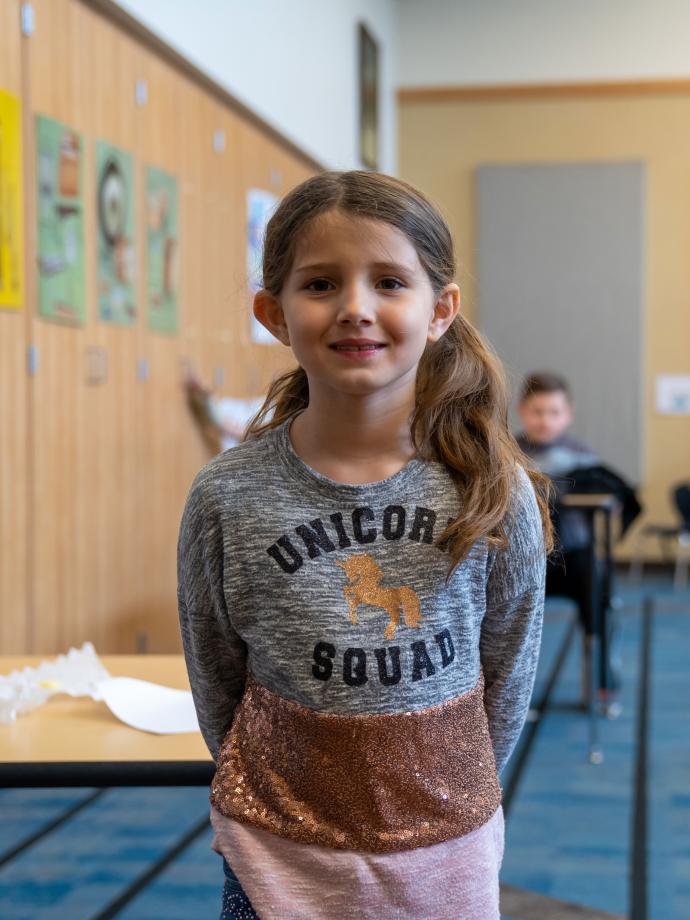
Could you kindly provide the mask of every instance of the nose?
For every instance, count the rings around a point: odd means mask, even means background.
[[[373,301],[364,285],[352,284],[343,287],[338,305],[337,322],[342,324],[371,325],[375,320]]]

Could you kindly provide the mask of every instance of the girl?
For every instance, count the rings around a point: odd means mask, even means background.
[[[503,852],[503,817],[498,776],[519,737],[531,695],[541,633],[545,555],[551,540],[546,479],[529,468],[507,428],[507,393],[497,360],[460,312],[452,239],[441,215],[423,195],[405,183],[373,172],[345,172],[314,176],[288,194],[269,223],[264,246],[263,289],[255,296],[254,314],[281,342],[292,347],[299,366],[275,381],[247,441],[210,462],[196,477],[184,510],[179,543],[179,609],[184,650],[201,730],[217,765],[211,791],[214,848],[225,858],[224,916],[283,920],[373,918],[490,920],[498,917],[498,874]]]

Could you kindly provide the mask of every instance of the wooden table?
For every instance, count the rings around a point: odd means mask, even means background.
[[[171,735],[156,735],[131,728],[116,718],[103,702],[97,702],[88,697],[74,698],[59,693],[37,709],[18,717],[14,723],[0,726],[0,786],[13,787],[209,785],[214,771],[213,761],[199,732]],[[129,676],[180,689],[190,690],[182,655],[136,655],[132,656],[100,656],[104,666],[112,676]],[[28,666],[35,667],[52,656],[0,657],[0,675]]]

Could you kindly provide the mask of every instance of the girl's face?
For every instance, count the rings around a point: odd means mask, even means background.
[[[417,366],[427,343],[436,341],[445,332],[459,310],[458,285],[450,284],[437,296],[410,240],[401,231],[386,222],[353,217],[334,209],[319,216],[305,229],[297,245],[293,265],[277,298],[260,291],[255,300],[255,315],[282,343],[290,345],[308,377],[311,391],[318,387],[358,396],[410,386],[413,390]]]

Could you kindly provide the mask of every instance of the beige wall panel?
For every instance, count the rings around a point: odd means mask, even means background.
[[[84,455],[85,432],[82,422],[81,358],[87,341],[87,328],[71,328],[37,319],[34,287],[32,307],[31,340],[37,351],[38,363],[36,375],[30,379],[30,407],[32,427],[32,514],[31,518],[33,607],[31,651],[42,653],[58,651],[78,640],[79,602],[79,568],[84,561],[78,533],[81,460]],[[33,205],[26,216],[33,241],[27,262],[35,267],[35,150],[33,113],[39,113],[62,120],[83,133],[88,123],[84,84],[75,65],[74,50],[83,35],[74,8],[64,1],[35,3],[35,31],[25,44],[28,63],[30,95],[25,97],[28,145],[26,179]],[[88,182],[92,151],[85,147],[85,178]],[[85,235],[88,240],[93,232],[87,209]],[[88,286],[90,282],[89,263],[86,259]]]
[[[148,368],[148,379],[139,381],[137,465],[135,480],[132,485],[132,517],[142,540],[137,566],[139,582],[136,602],[120,610],[118,617],[111,622],[112,633],[110,645],[116,643],[119,651],[132,650],[138,646],[153,652],[173,651],[178,649],[175,583],[175,550],[180,513],[184,499],[183,462],[187,452],[187,433],[180,367],[181,341],[179,333],[166,334],[149,330],[146,297],[146,248],[144,242],[141,248],[143,259],[140,289],[142,308],[139,327],[139,359],[145,361]],[[180,312],[194,294],[198,272],[196,252],[188,223],[189,204],[196,196],[198,169],[186,171],[180,144],[185,132],[195,134],[196,122],[189,111],[182,108],[182,79],[165,63],[142,49],[137,76],[147,83],[147,103],[138,109],[138,166],[143,184],[147,165],[159,167],[176,176],[178,188],[180,260],[179,271],[182,287],[179,292]],[[146,238],[146,216],[144,211],[140,225],[143,242]]]
[[[22,89],[22,38],[20,28],[20,0],[4,0],[0,7],[0,87],[9,92],[19,95]]]
[[[489,162],[582,162],[606,160],[644,160],[647,164],[647,291],[645,341],[644,480],[641,491],[646,513],[642,521],[670,521],[673,517],[667,494],[673,483],[690,477],[690,427],[687,416],[659,416],[654,411],[654,380],[658,373],[690,373],[690,172],[690,95],[610,97],[595,98],[494,100],[479,102],[411,102],[401,105],[400,130],[400,174],[427,192],[443,209],[451,225],[457,245],[465,310],[472,317],[475,305],[474,170],[478,164]],[[630,540],[622,548],[623,556],[629,552]]]
[[[0,648],[4,654],[28,651],[28,571],[28,529],[27,512],[29,472],[28,468],[27,381],[26,375],[27,311],[25,304],[21,310],[0,309],[0,547]],[[21,98],[23,81],[22,64],[22,41],[19,22],[19,1],[5,0],[0,6],[0,88]]]
[[[80,635],[97,634],[98,648],[116,647],[112,640],[113,626],[136,603],[141,584],[140,565],[144,546],[133,499],[139,475],[133,432],[136,428],[138,388],[136,373],[139,329],[143,304],[138,296],[139,323],[126,328],[98,320],[97,284],[94,276],[89,291],[90,315],[88,329],[89,346],[103,349],[108,367],[104,382],[89,385],[84,375],[80,386],[85,399],[84,425],[93,433],[87,463],[77,487],[82,512],[80,538],[86,560],[78,581],[85,594],[81,608]],[[142,181],[136,158],[137,130],[134,85],[140,53],[138,47],[114,27],[82,5],[75,4],[84,35],[77,52],[91,78],[88,82],[88,135],[93,159],[96,140],[106,140],[135,155],[134,195],[135,214],[142,208]],[[92,271],[96,264],[95,212],[96,208],[95,169],[93,160],[87,192],[92,227],[87,252]],[[138,236],[136,250],[140,255],[143,240]],[[139,279],[142,266],[137,265]]]

